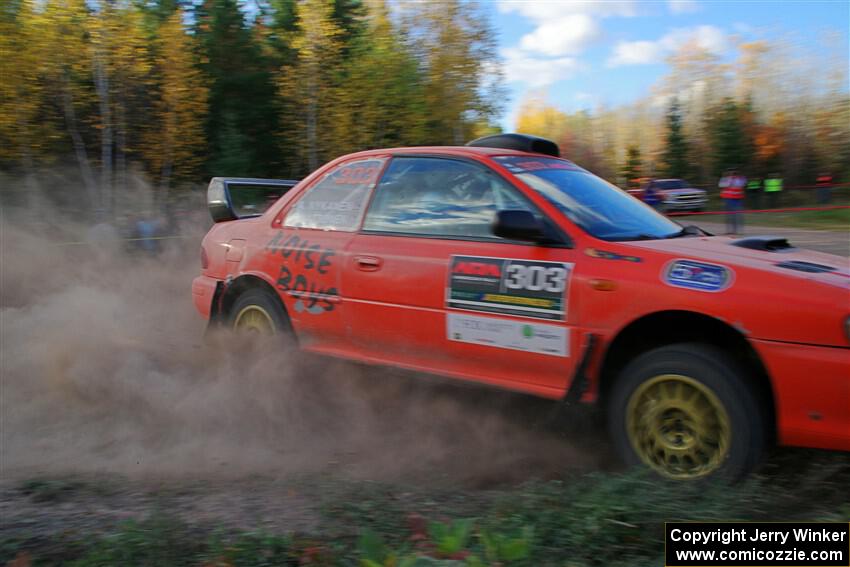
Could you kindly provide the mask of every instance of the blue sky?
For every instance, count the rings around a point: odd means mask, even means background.
[[[523,99],[533,93],[540,94],[557,106],[569,111],[605,104],[611,106],[627,103],[649,93],[650,88],[667,70],[664,58],[683,43],[694,41],[726,60],[735,59],[735,41],[765,39],[798,43],[818,56],[836,56],[835,42],[829,47],[823,39],[828,32],[838,33],[841,40],[838,55],[846,59],[850,8],[848,0],[821,1],[623,0],[492,0],[486,4],[499,35],[499,43],[510,96],[501,124],[507,130],[513,130],[514,113]]]

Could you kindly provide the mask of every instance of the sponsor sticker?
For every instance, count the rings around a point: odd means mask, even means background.
[[[724,266],[689,260],[672,260],[665,266],[662,276],[663,281],[672,286],[695,290],[710,292],[717,292],[725,290],[732,284],[734,277],[732,270]]]
[[[569,287],[573,267],[572,263],[486,257],[452,256],[449,263],[449,279],[446,294],[448,308],[524,316],[552,320],[565,320]]]
[[[508,319],[453,313],[447,313],[447,336],[449,340],[455,341],[562,357],[569,357],[568,335],[568,328],[550,324],[526,322]]]

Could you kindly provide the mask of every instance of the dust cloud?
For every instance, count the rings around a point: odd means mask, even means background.
[[[103,473],[147,477],[230,477],[318,472],[379,480],[487,484],[557,476],[570,469],[596,467],[599,453],[577,445],[545,419],[554,405],[520,396],[415,379],[396,371],[328,360],[286,350],[273,340],[249,342],[229,334],[219,334],[204,342],[204,323],[192,305],[190,283],[199,270],[198,251],[206,221],[185,222],[172,231],[181,237],[165,240],[157,256],[145,253],[120,240],[121,228],[72,221],[75,215],[50,214],[50,202],[22,207],[3,206],[0,233],[0,474],[5,479],[42,474]],[[584,442],[598,445],[598,436]]]

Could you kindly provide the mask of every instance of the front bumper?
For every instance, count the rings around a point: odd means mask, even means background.
[[[850,451],[850,349],[843,348],[793,344],[759,340],[753,340],[753,345],[765,363],[772,382],[776,406],[778,440],[780,444]]]
[[[220,280],[201,275],[195,278],[192,283],[192,296],[195,307],[198,311],[205,319],[209,319],[211,314],[212,302],[215,295],[216,288]]]
[[[705,208],[708,200],[705,198],[697,198],[699,199],[677,200],[667,200],[663,201],[664,210],[671,211],[694,210]]]

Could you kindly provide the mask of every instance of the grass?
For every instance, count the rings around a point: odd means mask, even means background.
[[[460,491],[436,493],[421,488],[319,478],[322,518],[314,533],[271,533],[223,530],[191,525],[167,515],[155,514],[140,521],[127,522],[106,535],[95,536],[68,530],[47,538],[18,538],[0,542],[0,565],[17,560],[16,567],[66,565],[78,567],[139,566],[258,567],[272,565],[305,565],[378,567],[455,566],[634,566],[662,564],[664,521],[727,520],[850,521],[850,466],[844,454],[797,451],[785,463],[782,456],[771,460],[773,470],[736,485],[662,482],[639,471],[623,474],[591,474],[560,481],[533,482],[487,494]]]
[[[850,231],[850,209],[834,209],[821,211],[803,211],[792,213],[760,213],[745,215],[745,222],[749,224],[779,227],[814,229],[825,230],[837,230]]]
[[[761,213],[745,214],[745,225],[828,230],[850,230],[850,209],[834,209],[821,211],[804,211],[788,213]],[[819,206],[816,193],[810,190],[799,190],[784,192],[778,206],[782,208],[807,207],[814,207]],[[833,189],[829,205],[850,205],[850,188]],[[724,215],[710,215],[706,216],[679,217],[678,221],[691,222],[699,220],[723,223]],[[724,210],[724,205],[717,192],[710,193],[707,211],[720,211]],[[767,207],[766,195],[761,197],[760,207]],[[755,204],[745,201],[745,208],[757,208]]]

